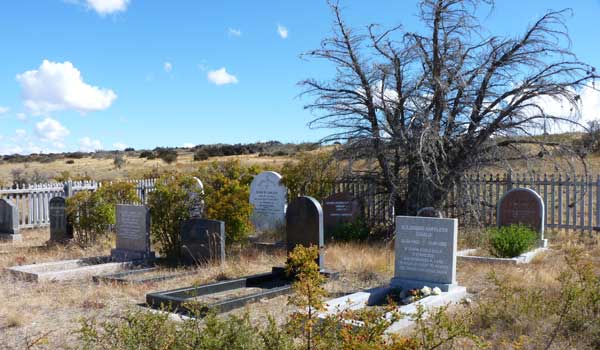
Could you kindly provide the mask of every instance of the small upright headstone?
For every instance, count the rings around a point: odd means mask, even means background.
[[[425,286],[438,287],[443,291],[448,291],[456,286],[456,258],[458,223],[458,219],[449,219],[403,216],[397,216],[395,234],[395,273],[391,283],[392,287],[398,287],[404,289],[421,288]]]
[[[71,182],[69,181],[70,182],[66,182],[63,187],[64,191],[64,197],[66,198],[70,198],[73,194],[73,187]]]
[[[22,238],[19,231],[19,215],[17,206],[10,200],[6,199],[0,199],[0,240],[16,241],[20,241]]]
[[[225,263],[225,224],[223,221],[202,219],[198,218],[194,218],[185,221],[182,225],[181,232],[182,247],[181,251],[181,255],[184,261],[189,264],[195,264],[213,261]]]
[[[324,264],[322,250],[324,246],[323,212],[321,206],[317,200],[308,196],[304,196],[295,199],[288,207],[286,215],[286,232],[287,250],[289,254],[297,245],[302,245],[307,247],[316,246],[319,248],[319,267],[324,270]]]
[[[143,205],[116,205],[116,228],[117,232],[116,249],[111,250],[111,257],[115,260],[120,261],[143,260],[150,260],[155,258],[155,254],[151,251],[150,234],[150,213],[147,207]]]
[[[360,217],[362,213],[360,202],[350,193],[346,192],[339,192],[327,197],[323,202],[324,228],[326,236],[330,238],[333,231],[341,224],[352,223],[356,222]]]
[[[194,183],[194,187],[190,190],[189,195],[189,199],[191,203],[190,210],[190,218],[202,218],[204,209],[204,202],[202,198],[201,198],[204,193],[204,187],[202,182],[198,177],[193,177]]]
[[[53,197],[49,202],[50,233],[50,241],[59,243],[66,242],[73,239],[73,226],[68,221],[66,210],[66,200],[62,197]]]
[[[544,233],[545,213],[543,200],[537,192],[527,188],[516,188],[510,190],[503,195],[498,204],[497,213],[497,223],[498,227],[507,226],[514,224],[522,224],[527,226],[539,233],[539,247],[547,247],[547,239],[544,238]]]
[[[250,187],[250,196],[249,200],[253,207],[253,212],[251,218],[252,223],[257,231],[267,231],[280,229],[284,225],[285,217],[287,194],[287,188],[281,184],[281,175],[275,172],[268,171],[258,174],[253,180]]]
[[[421,217],[425,217],[442,218],[444,217],[441,211],[436,209],[432,207],[425,207],[423,208],[422,208],[418,211],[416,216]]]

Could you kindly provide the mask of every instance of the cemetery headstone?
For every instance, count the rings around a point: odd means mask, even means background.
[[[360,203],[351,193],[345,192],[339,192],[327,197],[323,202],[324,225],[325,235],[329,238],[336,228],[341,224],[354,223],[361,217],[362,211]]]
[[[142,260],[150,260],[155,258],[155,254],[151,251],[150,236],[150,213],[148,208],[143,205],[117,205],[116,210],[116,224],[117,236],[116,249],[111,250],[111,257],[115,260],[119,261]]]
[[[547,247],[547,239],[544,238],[545,212],[543,200],[537,192],[527,188],[516,188],[510,190],[503,195],[498,204],[497,211],[497,223],[498,227],[507,226],[514,224],[522,224],[528,226],[539,233],[539,247]]]
[[[250,187],[250,196],[249,200],[253,207],[253,211],[251,219],[254,226],[257,231],[267,231],[280,229],[284,225],[285,219],[287,192],[287,188],[280,183],[282,176],[276,172],[268,171],[258,174],[253,180]]]
[[[442,218],[444,217],[441,211],[436,209],[432,207],[425,207],[423,208],[422,208],[418,211],[416,216],[421,217],[425,217]]]
[[[69,181],[70,182],[66,182],[63,187],[64,193],[65,198],[70,198],[73,194],[73,187],[71,182]]]
[[[398,287],[404,289],[421,288],[425,286],[438,287],[444,292],[456,287],[456,262],[458,219],[431,218],[408,216],[397,216],[395,234],[395,273],[391,283],[392,287]]]
[[[190,214],[190,218],[202,218],[204,209],[204,202],[201,197],[204,193],[204,187],[202,182],[198,177],[193,177],[194,181],[194,188],[191,189],[189,193],[189,198],[191,203]]]
[[[17,206],[10,200],[6,199],[0,199],[0,240],[21,241],[21,236],[19,232],[19,215]]]
[[[194,218],[185,221],[182,225],[181,232],[182,246],[181,255],[184,261],[189,264],[194,264],[203,263],[211,261],[216,261],[221,263],[225,263],[225,224],[223,221],[202,219],[198,218]]]
[[[66,199],[62,197],[53,197],[49,202],[50,233],[50,240],[53,242],[66,242],[73,239],[73,226],[69,222],[66,211]]]
[[[289,254],[297,245],[302,245],[307,247],[311,246],[315,246],[319,247],[319,265],[322,270],[324,266],[322,250],[324,246],[323,211],[321,206],[317,200],[308,196],[303,196],[292,201],[287,210],[286,217],[286,232],[287,250]]]

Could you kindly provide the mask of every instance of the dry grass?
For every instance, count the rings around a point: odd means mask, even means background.
[[[209,265],[198,268],[195,274],[166,281],[143,285],[118,285],[107,283],[96,284],[88,280],[58,283],[34,283],[21,281],[13,278],[5,271],[0,272],[0,294],[3,298],[0,308],[0,349],[24,348],[26,344],[39,338],[38,347],[46,349],[78,348],[76,332],[81,318],[93,317],[100,320],[112,319],[123,315],[135,305],[143,303],[148,292],[178,288],[214,281],[225,277],[230,278],[267,271],[273,266],[282,265],[286,259],[283,252],[269,254],[253,249],[246,249],[230,255],[225,266]],[[529,265],[517,266],[492,265],[463,262],[458,262],[458,282],[466,286],[474,299],[485,298],[492,285],[488,277],[492,271],[511,283],[542,288],[556,284],[556,278],[564,268],[565,250],[575,247],[585,249],[587,256],[596,260],[600,270],[600,246],[599,239],[558,233],[552,242],[552,250]],[[341,272],[339,280],[327,282],[326,288],[331,297],[385,284],[393,274],[394,253],[391,245],[338,244],[327,247],[325,259],[328,268]],[[108,254],[111,244],[110,240],[92,249],[82,249],[75,246],[53,246],[47,249],[35,248],[48,240],[48,232],[44,230],[24,231],[24,242],[16,244],[0,244],[0,269],[13,265]],[[252,320],[263,322],[269,314],[281,320],[292,311],[285,296],[271,300],[254,303],[232,313],[250,312]]]

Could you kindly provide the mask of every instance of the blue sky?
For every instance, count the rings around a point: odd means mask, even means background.
[[[308,77],[324,78],[333,74],[335,68],[323,62],[301,61],[299,54],[318,46],[320,40],[330,32],[331,18],[325,0],[284,1],[120,0],[20,0],[3,2],[0,19],[0,154],[105,149],[114,149],[129,146],[138,149],[191,144],[238,143],[272,140],[291,142],[315,141],[326,134],[327,130],[311,130],[306,126],[312,115],[304,109],[297,82]],[[583,60],[593,65],[600,63],[600,30],[596,20],[600,15],[600,0],[529,0],[525,1],[499,0],[491,14],[485,13],[484,21],[491,33],[511,35],[519,32],[548,9],[573,8],[574,14],[568,21],[574,52]],[[403,23],[409,31],[422,29],[415,17],[418,2],[411,0],[373,0],[367,1],[341,1],[348,24],[360,28],[374,22],[388,25]],[[599,99],[590,103],[600,107]]]

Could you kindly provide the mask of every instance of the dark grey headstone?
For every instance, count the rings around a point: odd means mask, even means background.
[[[203,263],[211,261],[216,261],[221,263],[225,263],[225,224],[223,221],[202,219],[198,218],[193,218],[185,221],[182,225],[181,232],[182,246],[181,255],[184,261],[189,264],[194,264]]]
[[[547,247],[547,241],[544,237],[545,219],[545,212],[543,200],[539,194],[533,190],[526,188],[516,188],[506,192],[499,201],[497,209],[497,226],[509,226],[513,224],[523,224],[538,232],[539,236],[539,246],[543,247]]]
[[[362,216],[362,209],[360,203],[351,193],[345,192],[339,192],[332,195],[323,200],[324,227],[325,233],[329,240],[334,230],[341,224],[354,223]]]
[[[395,232],[395,273],[391,283],[393,287],[399,287],[403,289],[420,288],[424,286],[438,287],[445,292],[456,286],[456,259],[458,224],[458,219],[450,219],[404,216],[397,216]]]
[[[6,199],[0,199],[0,234],[7,235],[19,235],[19,218],[18,209],[16,205],[10,200]]]
[[[70,198],[73,194],[73,187],[71,182],[66,182],[63,187],[64,191],[64,194],[65,198]]]
[[[66,200],[62,197],[53,197],[49,202],[50,233],[50,240],[53,242],[66,242],[73,239],[73,226],[69,222],[66,211]]]
[[[324,264],[322,251],[324,244],[323,212],[321,206],[317,200],[308,196],[304,196],[295,199],[288,207],[286,214],[286,230],[287,250],[289,254],[297,245],[302,245],[307,247],[316,246],[319,248],[319,265],[322,270],[324,268]]]
[[[116,249],[111,250],[111,256],[116,260],[122,261],[133,260],[146,260],[155,258],[154,252],[151,251],[150,234],[150,213],[147,207],[143,205],[117,205],[116,210],[116,228],[117,232]]]
[[[204,191],[204,187],[202,182],[198,177],[193,177],[194,182],[194,186],[189,190],[190,210],[190,218],[202,218],[204,209],[204,202],[202,198]]]

